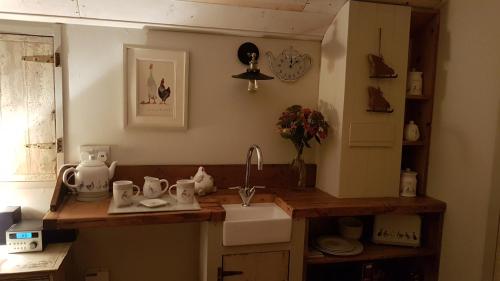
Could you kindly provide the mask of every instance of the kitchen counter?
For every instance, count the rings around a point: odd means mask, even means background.
[[[51,229],[66,229],[113,226],[176,223],[210,221],[223,221],[225,217],[225,212],[221,205],[242,202],[235,190],[222,189],[217,192],[207,196],[198,198],[202,210],[194,211],[161,212],[113,215],[107,213],[108,208],[111,198],[96,202],[82,202],[76,201],[74,196],[69,196],[65,198],[58,211],[48,212],[44,218],[44,228]],[[284,188],[270,188],[266,190],[258,190],[251,203],[268,202],[274,202],[294,218],[310,218],[328,216],[352,216],[391,213],[403,214],[408,213],[437,213],[444,212],[446,205],[441,201],[427,197],[405,198],[371,198],[339,199],[314,188],[310,188],[305,191],[296,191]]]
[[[445,203],[429,197],[403,198],[362,198],[340,199],[314,188],[298,191],[288,188],[278,188],[274,186],[286,186],[291,177],[288,173],[288,165],[268,165],[264,171],[255,175],[254,182],[265,183],[272,188],[258,189],[251,203],[274,202],[278,205],[293,218],[309,218],[333,216],[356,216],[388,213],[399,214],[426,213],[443,213],[447,207]],[[220,188],[217,192],[204,197],[197,197],[202,210],[196,211],[154,212],[148,213],[124,214],[107,214],[111,197],[97,202],[78,202],[62,182],[62,174],[67,167],[64,167],[59,173],[51,204],[51,210],[44,216],[43,223],[45,229],[71,229],[114,226],[157,224],[211,221],[222,221],[226,218],[222,204],[242,203],[236,191]],[[193,165],[178,165],[176,166],[118,166],[115,178],[128,179],[138,183],[145,174],[167,179],[174,183],[176,178],[188,178],[189,172],[198,169]],[[225,187],[233,186],[243,181],[244,173],[244,165],[210,165],[205,167],[218,179],[217,183]],[[315,177],[308,177],[308,184],[315,183]],[[310,171],[315,175],[315,165],[309,165]]]

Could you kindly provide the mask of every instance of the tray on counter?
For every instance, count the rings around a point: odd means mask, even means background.
[[[167,205],[152,208],[141,205],[139,202],[147,198],[143,196],[138,196],[134,199],[134,203],[132,205],[124,207],[117,207],[111,198],[108,210],[108,214],[117,214],[136,213],[159,212],[184,211],[196,211],[201,209],[199,204],[195,198],[193,204],[178,204],[175,199],[168,196],[158,198],[168,202]]]

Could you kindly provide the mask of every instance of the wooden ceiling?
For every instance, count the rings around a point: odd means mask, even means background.
[[[222,33],[239,35],[277,37],[313,40],[322,40],[324,33],[337,13],[347,0],[140,0],[77,0],[0,0],[0,19],[21,20],[26,21],[113,26],[118,27],[168,29]],[[368,1],[428,8],[438,8],[443,0],[363,0]]]
[[[265,0],[176,0],[179,1],[192,2],[210,4],[224,5],[242,7],[256,8],[287,11],[306,12],[328,13],[335,15],[341,7],[347,0],[271,0],[273,1]],[[384,3],[402,5],[408,5],[416,7],[436,9],[441,4],[442,0],[367,0],[367,1]]]

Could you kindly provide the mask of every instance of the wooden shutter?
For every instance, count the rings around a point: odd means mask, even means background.
[[[53,37],[0,34],[0,181],[50,181],[55,180],[56,172],[57,152],[55,125],[54,72],[53,53]]]

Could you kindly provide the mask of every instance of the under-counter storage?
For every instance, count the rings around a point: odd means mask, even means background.
[[[289,251],[273,251],[275,252],[249,253],[245,253],[229,255],[224,255],[222,258],[222,267],[218,273],[220,281],[226,280],[227,281],[281,281],[288,280],[289,260]]]
[[[340,256],[325,254],[316,249],[316,238],[326,235],[339,235],[338,217],[314,218],[308,220],[307,243],[305,253],[306,281],[336,280],[375,280],[380,281],[403,280],[423,280],[428,281],[437,280],[437,271],[439,262],[442,220],[443,213],[421,213],[412,215],[417,215],[421,218],[420,239],[421,246],[417,247],[393,245],[374,243],[373,237],[379,230],[375,229],[375,215],[356,217],[363,222],[363,232],[360,240],[364,247],[363,252],[357,255],[345,256]],[[373,266],[375,272],[379,272],[371,279],[367,278],[361,279],[366,265]],[[420,279],[412,279],[404,274],[410,273]],[[392,272],[386,268],[393,268]]]
[[[399,258],[388,261],[386,260],[358,263],[341,263],[329,266],[321,265],[313,265],[307,276],[307,280],[324,281],[329,281],[333,280],[338,281],[352,281],[356,280],[365,281],[417,281],[426,280],[424,274],[425,270],[422,266],[422,258]]]
[[[305,234],[305,219],[292,219],[292,227],[291,238],[289,242],[230,246],[224,246],[222,241],[223,227],[223,222],[204,222],[201,224],[200,245],[200,280],[207,281],[237,281],[241,280],[250,281],[299,281],[303,280],[303,262]],[[270,230],[261,227],[260,231],[265,232]]]

